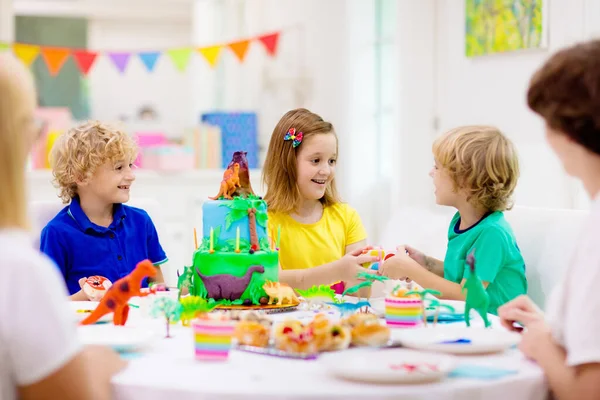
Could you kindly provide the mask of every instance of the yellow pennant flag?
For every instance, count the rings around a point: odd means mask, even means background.
[[[13,50],[16,56],[29,68],[33,62],[36,58],[40,52],[40,47],[38,46],[26,44],[15,43],[13,46]]]
[[[240,41],[227,44],[231,50],[232,50],[239,60],[241,62],[243,62],[249,46],[250,44],[250,40],[244,40]]]
[[[199,51],[204,57],[212,68],[214,68],[217,64],[220,53],[222,46],[218,45],[214,46],[212,46],[198,49]]]

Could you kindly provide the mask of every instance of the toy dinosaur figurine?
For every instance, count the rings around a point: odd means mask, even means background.
[[[249,195],[254,195],[250,180],[249,173],[249,167],[248,162],[246,156],[248,152],[240,151],[236,151],[233,155],[231,161],[228,166],[228,169],[233,167],[235,163],[239,163],[239,174],[240,186],[237,188],[232,196],[239,196],[246,197]]]
[[[125,325],[128,317],[129,309],[128,302],[130,298],[135,296],[142,297],[147,296],[151,292],[141,292],[140,289],[142,281],[145,277],[153,277],[157,273],[156,269],[150,260],[143,260],[137,264],[134,270],[128,275],[116,281],[108,290],[94,311],[86,318],[81,323],[81,325],[88,325],[96,322],[105,315],[110,313],[114,313],[113,319],[114,325]]]
[[[299,302],[299,300],[290,286],[277,282],[268,281],[262,286],[269,298],[268,304],[275,304],[275,299],[277,299],[276,305],[282,305],[285,303],[292,305],[297,305]]]
[[[328,302],[338,303],[339,302],[335,296],[335,291],[330,287],[326,285],[321,285],[317,286],[314,286],[306,290],[295,289],[300,296],[304,298],[309,305],[310,306],[321,304]]]
[[[489,308],[489,296],[482,282],[476,274],[475,267],[475,262],[474,249],[473,252],[467,256],[466,261],[470,268],[470,272],[469,276],[466,280],[462,289],[463,293],[466,289],[466,298],[464,314],[466,325],[470,327],[470,313],[471,309],[475,309],[479,313],[483,320],[486,328],[492,324],[488,321],[487,312]]]
[[[206,275],[201,274],[199,269],[196,267],[196,272],[198,276],[202,281],[207,291],[207,298],[211,298],[215,300],[225,300],[234,301],[239,299],[247,288],[250,283],[253,272],[264,274],[264,266],[260,265],[254,265],[249,267],[243,276],[239,277],[228,274]]]
[[[181,297],[182,292],[184,288],[187,288],[190,294],[193,286],[193,268],[190,266],[185,266],[183,274],[180,275],[178,270],[177,272],[178,280],[177,286],[179,291],[179,297]]]
[[[240,167],[239,163],[234,163],[232,166],[225,170],[221,184],[219,192],[215,197],[209,197],[210,199],[215,200],[219,199],[222,195],[225,199],[231,200],[232,196],[235,192],[237,188],[241,187],[240,182],[239,175]]]

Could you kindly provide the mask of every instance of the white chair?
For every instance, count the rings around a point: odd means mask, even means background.
[[[41,231],[51,219],[53,219],[60,210],[66,206],[58,200],[52,201],[34,201],[29,203],[29,210],[33,227],[32,231],[34,247],[39,249]],[[133,198],[126,204],[143,209],[148,213],[156,228],[163,247],[168,255],[169,252],[164,241],[165,236],[164,223],[162,211],[160,204],[156,199],[150,198]],[[163,269],[163,274],[168,285],[176,285],[177,280],[176,271],[169,267],[169,265],[165,265]]]
[[[525,261],[529,288],[528,294],[541,308],[545,307],[547,297],[555,286],[563,277],[571,259],[571,255],[578,240],[582,225],[588,213],[582,210],[533,208],[517,206],[512,210],[505,213],[507,221],[511,224],[521,251]]]
[[[548,209],[516,206],[513,210],[505,212],[506,219],[512,227],[525,262],[528,282],[528,294],[540,307],[544,308],[547,297],[564,274],[577,241],[581,226],[587,215],[587,211],[562,209]],[[407,243],[429,255],[443,260],[446,250],[448,225],[451,219],[451,214],[438,214],[422,209],[402,209],[393,214],[381,236],[381,245],[387,250],[393,250],[397,244]]]

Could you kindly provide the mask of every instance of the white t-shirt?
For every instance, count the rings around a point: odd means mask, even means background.
[[[548,302],[546,317],[551,327],[553,336],[567,351],[567,365],[574,366],[589,363],[600,363],[600,193],[594,199],[589,217],[585,222],[566,274],[561,281],[553,291]]]
[[[69,310],[66,287],[57,269],[50,260],[34,249],[30,238],[25,231],[0,229],[0,400],[11,400],[16,398],[16,387],[27,385],[40,381],[63,366],[81,350],[81,345],[77,339],[76,322]]]

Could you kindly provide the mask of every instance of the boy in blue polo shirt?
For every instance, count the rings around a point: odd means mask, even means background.
[[[77,127],[60,136],[53,147],[50,157],[55,183],[59,187],[61,200],[68,205],[42,229],[40,250],[54,260],[64,277],[72,300],[89,300],[81,289],[86,278],[95,275],[103,276],[113,282],[129,274],[138,262],[148,258],[159,268],[154,281],[160,283],[164,281],[159,265],[167,261],[166,255],[159,242],[158,235],[151,218],[144,210],[124,205],[130,199],[130,188],[135,179],[132,167],[137,154],[137,146],[130,136],[107,125],[97,122],[88,122]]]

